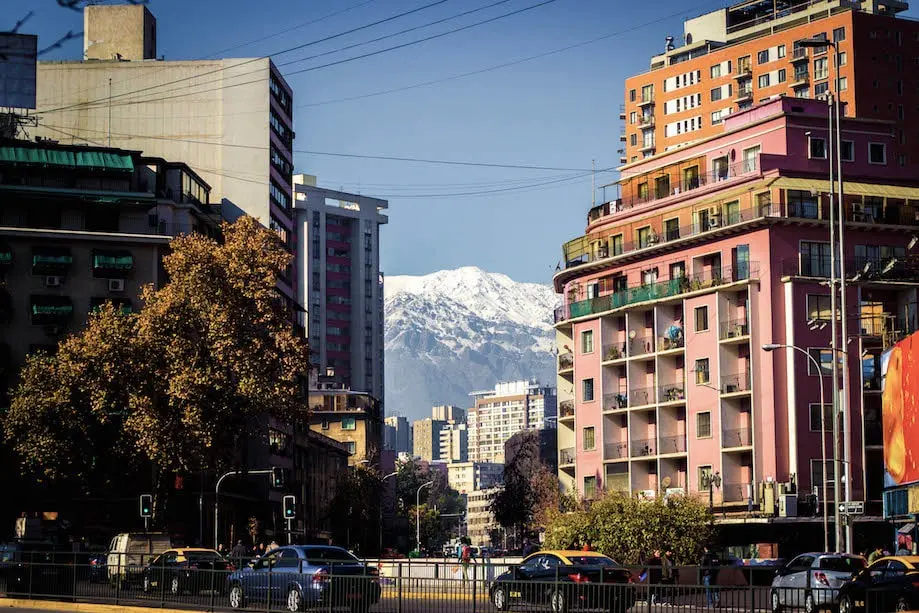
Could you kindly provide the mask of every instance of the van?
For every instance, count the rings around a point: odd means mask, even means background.
[[[114,585],[141,579],[144,567],[153,557],[171,549],[171,542],[169,536],[163,533],[122,533],[115,536],[111,541],[106,562],[108,579]]]

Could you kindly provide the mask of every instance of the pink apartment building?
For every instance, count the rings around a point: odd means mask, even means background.
[[[559,473],[563,486],[591,499],[602,489],[655,497],[674,490],[711,496],[717,510],[776,514],[783,493],[797,497],[798,513],[817,508],[811,494],[822,482],[818,377],[805,355],[762,351],[763,343],[787,343],[809,349],[829,374],[829,257],[827,130],[826,102],[781,97],[727,117],[721,133],[622,167],[618,185],[621,197],[589,210],[585,235],[564,245],[564,268],[554,276],[555,289],[565,297],[557,312]],[[843,117],[842,145],[845,200],[847,277],[860,273],[848,289],[851,382],[852,470],[848,472],[854,500],[866,500],[879,516],[883,475],[880,393],[877,362],[882,349],[916,328],[918,273],[904,258],[919,227],[919,182],[905,180],[888,153],[893,147],[892,122]],[[717,472],[722,484],[709,491],[705,476]]]

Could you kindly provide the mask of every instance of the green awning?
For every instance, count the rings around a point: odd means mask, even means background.
[[[7,247],[0,247],[0,265],[4,264],[8,264],[12,262],[13,256],[11,249]]]
[[[81,151],[34,147],[0,146],[0,162],[27,165],[37,165],[47,167],[63,167],[73,169],[80,168],[84,169],[105,170],[134,171],[133,159],[129,154],[106,151],[97,151],[91,150]]]
[[[99,268],[123,270],[129,270],[133,268],[133,256],[129,254],[125,255],[118,255],[96,254],[93,257],[93,264],[94,268]]]
[[[72,255],[67,255],[33,254],[33,266],[51,265],[54,266],[66,266],[72,264]]]
[[[128,315],[133,313],[133,306],[131,300],[129,299],[92,298],[90,302],[90,312],[98,312],[104,304],[108,302],[112,303],[116,311],[123,315]]]
[[[67,316],[72,314],[73,310],[73,305],[46,305],[32,304],[32,315],[59,316]]]

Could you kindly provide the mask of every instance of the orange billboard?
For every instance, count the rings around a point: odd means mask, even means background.
[[[881,356],[881,369],[883,374],[882,415],[884,441],[885,487],[894,487],[919,481],[919,333],[915,333],[895,345]]]

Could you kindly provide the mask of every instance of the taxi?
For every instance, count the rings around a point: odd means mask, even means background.
[[[919,609],[919,556],[887,556],[877,560],[855,576],[852,580],[841,588],[839,599],[839,613],[859,613],[869,610],[873,613],[885,613],[897,611],[906,611]]]

